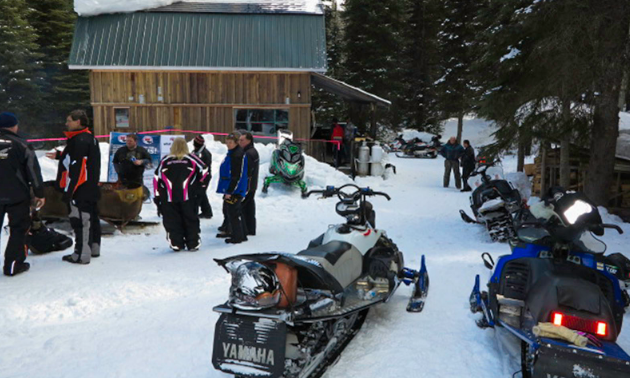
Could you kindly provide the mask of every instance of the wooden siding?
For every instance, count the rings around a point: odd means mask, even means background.
[[[311,89],[309,73],[200,73],[178,72],[105,72],[93,71],[90,75],[92,105],[94,110],[94,126],[97,134],[106,134],[112,131],[147,131],[161,129],[171,126],[188,130],[215,132],[231,132],[235,126],[234,110],[240,108],[273,108],[289,110],[289,127],[294,133],[296,138],[308,138],[310,134],[310,113]],[[129,128],[115,129],[114,111],[115,107],[129,107]]]
[[[92,71],[90,75],[91,81],[91,96],[93,105],[118,104],[140,105],[140,96],[143,96],[146,104],[275,104],[285,104],[288,96],[290,104],[310,104],[310,73],[218,73],[164,72],[128,72]],[[164,98],[159,99],[159,90]]]

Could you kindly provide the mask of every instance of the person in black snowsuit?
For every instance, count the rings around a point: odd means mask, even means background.
[[[63,194],[63,201],[68,205],[70,222],[75,235],[75,249],[73,254],[64,256],[63,261],[80,264],[89,264],[92,257],[100,257],[101,231],[97,205],[100,195],[99,183],[101,164],[101,156],[98,142],[88,128],[88,117],[84,110],[75,110],[70,113],[66,120],[67,131],[65,133],[68,140],[65,149],[61,152],[48,153],[47,157],[58,159],[59,163],[56,183]]]
[[[452,170],[455,178],[455,184],[457,189],[461,189],[461,183],[459,159],[460,159],[465,149],[458,143],[456,137],[451,137],[448,142],[448,143],[444,145],[440,151],[440,153],[445,159],[445,169],[443,181],[443,185],[445,188],[449,186],[450,177],[450,173]]]
[[[464,150],[461,160],[463,173],[462,172],[463,184],[464,188],[460,191],[464,192],[473,191],[468,184],[468,179],[475,168],[475,153],[473,148],[468,140],[464,140],[463,144]]]
[[[256,214],[255,195],[257,190],[260,160],[258,152],[254,146],[252,133],[247,132],[239,137],[239,145],[244,151],[247,157],[247,170],[248,184],[247,193],[242,204],[243,209],[242,209],[245,234],[248,236],[256,236]]]
[[[202,187],[207,171],[203,162],[195,156],[189,152],[185,139],[179,137],[173,141],[169,155],[164,157],[155,171],[154,186],[154,200],[163,219],[163,223],[171,249],[175,251],[180,251],[186,248],[190,251],[197,251],[201,245],[197,198]]]
[[[208,173],[205,179],[201,184],[202,189],[199,194],[198,199],[198,203],[200,210],[199,218],[210,219],[214,216],[212,210],[207,194],[207,189],[211,180],[211,175],[212,155],[205,146],[205,139],[199,135],[194,139],[193,143],[194,147],[193,154],[201,160],[205,165]]]
[[[31,265],[25,261],[27,254],[25,246],[27,233],[31,222],[30,216],[31,188],[34,195],[36,209],[41,207],[45,204],[43,182],[40,167],[32,147],[28,145],[26,141],[17,135],[18,129],[18,119],[14,114],[7,112],[0,114],[0,229],[1,231],[6,213],[9,218],[10,236],[5,251],[3,273],[7,276],[13,276],[28,271]]]
[[[223,194],[223,212],[225,219],[224,225],[217,237],[220,238],[226,238],[226,243],[237,244],[248,240],[244,232],[242,216],[242,200],[247,195],[248,181],[247,172],[248,172],[246,155],[243,150],[238,144],[238,138],[237,134],[229,134],[226,139],[226,143],[228,150],[226,156],[221,165],[219,174],[220,174],[217,193]]]
[[[145,148],[137,145],[137,135],[129,133],[126,137],[126,145],[118,149],[114,155],[113,160],[113,164],[121,183],[127,188],[132,189],[143,186],[144,179],[143,177],[145,169],[151,162],[151,156]]]

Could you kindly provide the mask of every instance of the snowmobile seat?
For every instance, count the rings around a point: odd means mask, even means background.
[[[353,246],[346,242],[332,241],[325,244],[299,252],[298,255],[310,258],[320,263],[325,270],[327,271],[345,288],[358,278],[359,278],[362,272],[363,258],[362,254]]]

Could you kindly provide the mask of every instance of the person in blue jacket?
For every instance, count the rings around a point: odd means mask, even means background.
[[[455,178],[456,189],[461,189],[461,185],[460,168],[459,159],[463,156],[464,152],[464,148],[458,143],[456,137],[451,137],[448,142],[448,143],[444,145],[440,151],[440,153],[445,159],[445,169],[443,181],[443,185],[445,188],[449,186],[450,177],[450,173],[452,169]]]
[[[226,238],[226,243],[233,244],[237,244],[248,240],[244,233],[242,214],[242,203],[243,199],[247,193],[248,184],[247,167],[247,157],[243,150],[238,143],[239,136],[235,134],[229,134],[226,139],[226,143],[228,150],[227,154],[220,167],[217,193],[223,194],[223,211],[226,222],[227,229],[220,232],[217,237],[222,238]]]

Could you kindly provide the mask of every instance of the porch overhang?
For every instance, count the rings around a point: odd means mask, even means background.
[[[343,82],[318,73],[312,72],[311,75],[311,82],[315,87],[320,88],[328,92],[338,95],[347,101],[365,104],[372,104],[383,107],[387,107],[391,106],[391,102],[387,100]]]

